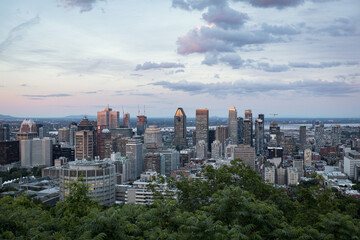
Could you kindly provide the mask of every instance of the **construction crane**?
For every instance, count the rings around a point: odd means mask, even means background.
[[[274,121],[275,123],[275,119],[278,114],[276,113],[271,113],[268,115],[273,115],[274,117]]]

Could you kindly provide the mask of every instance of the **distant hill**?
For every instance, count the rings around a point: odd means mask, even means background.
[[[0,114],[0,119],[15,119],[15,117],[8,115],[4,115]]]

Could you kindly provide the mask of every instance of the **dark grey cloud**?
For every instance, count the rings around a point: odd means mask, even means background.
[[[143,64],[138,64],[135,69],[136,71],[141,70],[158,69],[179,68],[183,68],[186,67],[182,64],[178,63],[167,62],[157,63],[150,62],[146,62]]]
[[[28,85],[26,84],[22,84],[19,86],[23,87],[27,87]]]
[[[0,54],[12,44],[17,41],[18,41],[22,40],[23,36],[28,28],[29,28],[39,23],[40,22],[40,18],[41,17],[37,16],[33,18],[23,23],[22,23],[10,30],[5,40],[3,40],[0,44]]]
[[[186,71],[182,69],[181,69],[177,70],[176,69],[175,73],[181,73]]]
[[[60,2],[60,6],[67,8],[80,8],[80,11],[81,13],[91,11],[96,3],[100,1],[106,1],[104,0],[57,0]]]
[[[295,7],[304,3],[304,0],[236,0],[234,1],[239,2],[241,1],[246,2],[255,7],[266,8],[275,8],[282,9],[288,7]]]
[[[28,95],[21,95],[23,96],[31,98],[38,98],[36,99],[45,98],[61,97],[65,97],[72,96],[71,94],[66,94],[62,93],[60,94],[54,94],[38,95],[32,95],[34,94]]]
[[[360,84],[355,82],[347,82],[341,81],[333,82],[321,80],[302,80],[289,83],[270,83],[242,81],[208,83],[181,81],[177,82],[157,81],[148,85],[160,86],[168,90],[186,92],[192,95],[203,94],[208,94],[216,96],[237,95],[244,95],[256,93],[270,94],[288,91],[292,91],[299,95],[309,95],[323,97],[335,97],[346,96],[351,94],[360,92]]]
[[[221,8],[214,6],[210,6],[207,12],[202,15],[203,19],[206,21],[210,24],[215,24],[220,27],[225,29],[238,28],[244,24],[249,18],[247,14],[243,13],[241,13],[227,6],[225,6]]]

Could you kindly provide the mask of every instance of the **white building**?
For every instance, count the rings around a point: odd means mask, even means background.
[[[298,184],[299,177],[299,173],[297,172],[295,168],[287,168],[287,185],[294,185]]]
[[[25,140],[21,140],[20,142],[21,162],[21,166],[25,167],[42,166],[51,166],[53,165],[52,160],[52,139],[47,137],[42,139],[37,138]]]
[[[149,144],[155,144],[158,148],[162,146],[163,145],[162,140],[162,134],[160,128],[158,128],[154,125],[150,125],[145,131],[144,136],[144,141],[145,147]]]
[[[275,180],[276,170],[275,166],[271,166],[273,167],[265,167],[264,172],[264,180],[265,182],[275,184]]]
[[[110,161],[98,161],[76,160],[78,161],[69,162],[68,164],[61,166],[59,177],[60,183],[60,200],[65,200],[66,196],[69,195],[69,186],[70,182],[79,181],[81,178],[89,188],[88,195],[94,198],[94,200],[99,201],[101,205],[105,205],[110,206],[115,203],[115,165]]]
[[[349,151],[347,156],[344,156],[344,173],[345,173],[350,177],[348,178],[354,179],[355,175],[355,166],[356,164],[360,164],[360,153],[354,150],[350,150],[352,151]]]
[[[201,140],[197,142],[196,147],[196,157],[200,159],[206,159],[207,157],[207,145],[205,141],[203,140]]]
[[[222,158],[223,152],[222,145],[220,141],[219,140],[215,140],[211,145],[211,157],[214,159],[218,159]]]

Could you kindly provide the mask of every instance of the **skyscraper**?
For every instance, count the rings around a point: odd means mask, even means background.
[[[244,142],[244,119],[242,117],[238,117],[237,119],[238,129],[237,127],[238,133],[238,144],[243,144]]]
[[[125,113],[123,117],[123,126],[127,128],[130,128],[130,113]]]
[[[319,153],[321,148],[324,147],[325,143],[324,134],[324,125],[322,124],[318,125],[315,125],[315,151]]]
[[[21,140],[32,139],[38,137],[37,129],[36,125],[34,121],[30,119],[25,119],[22,123],[20,129],[20,130],[17,134],[17,140]]]
[[[78,127],[76,123],[74,122],[72,122],[69,126],[69,133],[70,131],[69,138],[70,146],[74,146],[75,144],[75,133],[78,129]]]
[[[119,112],[115,111],[112,111],[112,109],[108,107],[109,108],[105,108],[103,111],[97,112],[97,126],[107,126],[111,129],[118,128],[119,124]]]
[[[253,140],[252,142],[253,136],[253,126],[252,115],[252,111],[250,110],[245,110],[244,128],[244,144],[253,146]]]
[[[187,144],[186,139],[186,135],[187,131],[186,126],[186,115],[183,109],[182,108],[178,108],[175,114],[174,119],[174,145],[179,149],[185,148]]]
[[[244,163],[249,165],[252,169],[255,169],[255,156],[256,156],[255,152],[255,148],[252,147],[248,145],[240,145],[234,148],[234,159],[241,159]]]
[[[217,126],[216,129],[216,140],[220,141],[221,145],[222,145],[223,153],[225,152],[226,145],[226,141],[228,138],[228,127],[226,126]]]
[[[100,157],[100,160],[102,160],[106,158],[110,158],[113,151],[113,146],[112,141],[111,134],[110,130],[106,128],[102,128],[101,126],[98,126],[97,136],[96,141],[97,142],[96,146],[97,148],[96,155]]]
[[[160,128],[154,125],[150,125],[145,131],[144,136],[144,141],[145,147],[149,145],[154,145],[158,148],[163,146],[162,139],[162,134]]]
[[[20,140],[21,163],[21,166],[25,167],[42,166],[51,166],[52,164],[52,140],[49,138],[42,138],[44,139],[35,138],[35,139]]]
[[[300,146],[303,147],[306,143],[306,126],[300,126],[299,131],[299,136]]]
[[[280,126],[279,128],[277,121],[276,123],[275,120],[270,123],[270,127],[269,131],[270,133],[270,137],[272,140],[270,140],[270,145],[273,147],[280,147],[281,139]],[[273,143],[272,139],[273,140],[275,141]]]
[[[340,125],[334,125],[336,126],[332,126],[331,136],[332,146],[336,146],[340,144],[341,142],[341,138]]]
[[[80,130],[82,131],[77,131],[75,134],[75,159],[82,160],[84,159],[91,160],[94,158],[94,132],[90,130]]]
[[[232,105],[229,109],[228,126],[229,136],[231,140],[232,144],[238,144],[238,130],[237,113],[236,108],[233,106]]]
[[[131,181],[133,181],[137,179],[143,171],[144,166],[143,145],[138,139],[129,139],[127,144],[126,145],[126,157],[128,157],[130,161],[130,175],[129,177]]]
[[[58,129],[58,142],[69,143],[70,141],[70,132],[69,128],[65,127]]]
[[[139,136],[144,134],[147,127],[147,117],[144,115],[140,115],[138,116],[137,117],[137,135],[139,135]]]
[[[255,144],[256,154],[261,154],[263,153],[264,145],[264,123],[262,119],[261,118],[257,118],[259,119],[255,120]]]
[[[207,109],[196,109],[196,143],[204,139],[206,146],[208,146],[209,140],[209,110]]]

